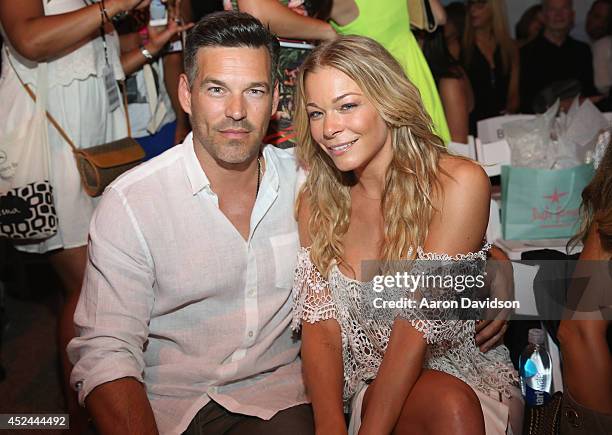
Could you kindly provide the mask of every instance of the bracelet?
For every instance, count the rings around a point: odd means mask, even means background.
[[[151,61],[155,58],[154,57],[148,49],[146,49],[144,45],[141,45],[140,50],[141,54],[147,59],[147,62]]]
[[[103,0],[101,0],[99,4],[101,9],[101,12],[109,23],[111,20],[108,14],[108,12],[105,5],[105,1]]]
[[[102,2],[98,2],[98,4],[100,11],[100,16],[101,22],[100,27],[103,28],[104,28],[105,20],[105,15],[104,6]]]

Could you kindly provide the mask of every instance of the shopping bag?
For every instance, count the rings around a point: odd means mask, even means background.
[[[48,88],[47,83],[47,63],[42,63],[38,65],[37,80],[37,99],[35,109],[32,115],[26,115],[22,123],[16,128],[0,137],[0,236],[20,241],[45,239],[57,233],[57,216],[54,208],[52,187],[49,181],[49,143],[47,126],[46,105]],[[29,98],[24,89],[22,98]]]
[[[591,163],[570,168],[555,170],[526,168],[522,167],[502,166],[501,178],[502,190],[502,226],[504,239],[511,240],[524,240],[562,238],[568,238],[574,235],[579,229],[579,211],[581,203],[581,193],[594,176],[594,169]]]

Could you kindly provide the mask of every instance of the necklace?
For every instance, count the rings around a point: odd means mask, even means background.
[[[261,178],[262,173],[261,156],[258,156],[257,161],[258,169],[257,176],[257,180],[256,193],[255,197],[256,199],[260,188]]]

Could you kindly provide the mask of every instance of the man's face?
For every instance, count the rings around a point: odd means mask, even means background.
[[[265,47],[256,48],[242,47],[206,47],[199,50],[197,54],[197,75],[190,85],[186,76],[182,74],[179,86],[179,96],[183,109],[190,115],[197,155],[203,151],[215,160],[219,166],[230,167],[250,162],[257,157],[271,116],[276,110],[278,99],[278,90],[271,78],[271,63],[268,51]]]
[[[544,23],[545,29],[549,31],[562,32],[569,32],[573,26],[574,20],[574,9],[573,11],[571,0],[548,0],[543,3],[542,16]]]
[[[587,15],[586,26],[586,32],[593,41],[601,38],[606,35],[609,20],[612,19],[612,6],[603,2],[595,2],[592,6]]]

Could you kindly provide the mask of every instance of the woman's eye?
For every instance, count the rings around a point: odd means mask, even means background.
[[[309,112],[308,116],[311,120],[320,118],[322,115],[322,113],[318,111],[312,111],[314,112]]]
[[[357,104],[353,103],[346,103],[342,105],[340,109],[343,111],[345,111],[353,109],[353,108],[357,107]]]

